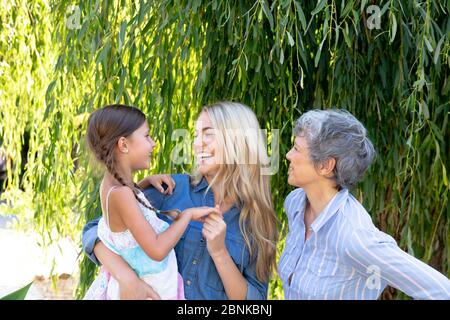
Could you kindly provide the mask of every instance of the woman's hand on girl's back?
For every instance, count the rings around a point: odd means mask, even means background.
[[[172,194],[176,184],[174,180],[171,176],[172,175],[164,174],[158,174],[156,175],[151,175],[146,177],[138,183],[138,186],[143,189],[148,188],[146,187],[152,186],[163,194],[170,195]],[[164,189],[163,184],[167,185],[167,189]]]
[[[126,282],[119,283],[119,287],[120,297],[121,300],[159,300],[161,299],[157,292],[143,280],[138,277],[134,277],[134,279]]]

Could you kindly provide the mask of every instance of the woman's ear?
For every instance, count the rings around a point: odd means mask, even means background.
[[[321,163],[318,171],[320,175],[327,177],[331,177],[333,176],[333,172],[336,165],[336,159],[334,158],[329,158]]]
[[[119,152],[127,154],[129,151],[128,152],[127,139],[124,137],[120,137],[117,143],[118,148]]]

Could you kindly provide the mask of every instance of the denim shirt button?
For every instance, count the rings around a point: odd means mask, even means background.
[[[186,283],[189,287],[191,285],[191,281],[189,280],[187,280]]]

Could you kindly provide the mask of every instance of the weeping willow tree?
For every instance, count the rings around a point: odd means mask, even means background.
[[[273,199],[285,232],[286,226],[282,202],[291,189],[287,184],[287,164],[284,156],[292,144],[292,123],[303,112],[312,108],[346,108],[365,124],[378,152],[378,157],[364,180],[353,192],[365,206],[379,227],[395,237],[402,248],[448,275],[450,258],[449,207],[448,203],[450,68],[450,1],[291,1],[181,1],[42,1],[6,0],[7,10],[0,12],[0,104],[0,146],[10,158],[7,189],[2,197],[13,203],[23,194],[29,195],[33,214],[29,218],[48,244],[58,236],[71,236],[80,241],[81,228],[86,221],[100,215],[98,196],[99,172],[88,160],[84,139],[87,117],[91,111],[106,104],[117,102],[138,106],[148,116],[152,136],[159,142],[150,170],[140,175],[159,172],[189,172],[191,164],[189,151],[182,163],[171,161],[180,141],[175,129],[182,128],[192,129],[195,118],[202,105],[223,99],[241,101],[254,109],[271,142],[273,129],[280,129],[279,146],[269,151],[280,154],[279,171],[272,178]],[[95,266],[80,254],[81,275],[76,297],[82,297],[96,273]],[[270,297],[276,300],[284,296],[277,276],[270,283]],[[392,290],[386,290],[384,298],[403,298]]]

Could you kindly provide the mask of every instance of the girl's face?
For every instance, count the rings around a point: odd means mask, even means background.
[[[206,177],[213,177],[218,171],[220,163],[220,159],[218,159],[217,148],[217,142],[215,134],[215,130],[212,125],[211,120],[209,116],[206,112],[202,112],[197,120],[194,133],[194,138],[193,147],[197,160],[198,165],[198,169],[201,174]]]
[[[307,143],[305,137],[295,137],[294,144],[293,148],[285,155],[287,159],[290,163],[288,171],[288,183],[293,186],[303,188],[309,184],[317,180],[320,176],[317,172],[315,167],[309,157],[309,152]]]
[[[133,171],[137,170],[148,169],[150,165],[150,157],[156,144],[154,140],[149,137],[149,128],[146,120],[142,125],[129,136],[127,145],[128,149],[128,157],[130,166]]]

